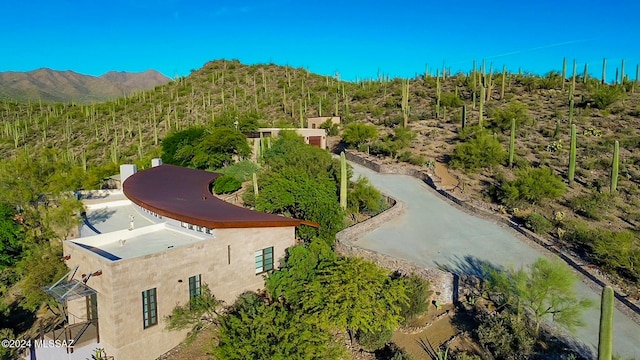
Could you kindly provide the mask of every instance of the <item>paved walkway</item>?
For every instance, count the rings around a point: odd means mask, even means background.
[[[371,183],[384,193],[404,202],[404,210],[403,214],[365,235],[354,244],[358,246],[408,260],[428,267],[441,266],[459,273],[474,273],[480,264],[488,262],[497,265],[518,267],[530,264],[542,256],[551,256],[548,252],[531,242],[523,240],[512,230],[490,221],[470,215],[447,201],[422,182],[410,176],[390,174],[380,174],[354,163],[350,162],[354,169],[354,177],[361,175],[367,177]],[[640,359],[640,326],[625,316],[616,309],[614,316],[614,352],[626,358]],[[592,299],[595,305],[583,313],[583,319],[587,325],[577,331],[577,338],[597,350],[599,321],[600,293],[593,290],[583,283],[578,283],[575,289],[580,296]]]

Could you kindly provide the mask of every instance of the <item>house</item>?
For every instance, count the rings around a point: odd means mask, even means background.
[[[89,349],[103,348],[106,354],[114,359],[155,359],[184,340],[187,331],[173,332],[166,330],[164,318],[178,305],[186,305],[191,297],[198,295],[203,284],[207,284],[214,295],[229,305],[243,292],[259,290],[264,287],[263,275],[277,267],[287,248],[296,244],[295,228],[302,225],[318,227],[315,223],[254,211],[227,203],[213,196],[209,188],[219,174],[164,164],[155,159],[152,168],[138,172],[135,165],[121,165],[122,192],[114,192],[86,201],[85,225],[81,229],[79,238],[65,241],[63,245],[65,262],[71,270],[69,276],[46,290],[66,305],[68,320],[65,339],[77,337],[72,356],[83,354]],[[93,339],[81,339],[81,334],[92,334]],[[36,357],[46,349],[37,349]]]
[[[326,130],[318,128],[317,129],[303,128],[259,128],[258,131],[247,134],[250,142],[253,146],[254,151],[254,155],[258,150],[260,135],[264,139],[271,137],[272,138],[277,137],[280,132],[285,130],[294,131],[303,138],[304,142],[310,145],[326,150],[326,139],[327,135]]]
[[[334,116],[332,117],[317,117],[307,118],[307,128],[310,129],[319,129],[321,125],[327,121],[328,120],[330,120],[332,124],[339,125],[340,125],[341,119],[339,116]]]

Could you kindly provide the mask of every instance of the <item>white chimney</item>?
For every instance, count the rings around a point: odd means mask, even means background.
[[[124,165],[120,165],[120,177],[121,185],[122,183],[123,185],[127,178],[137,173],[137,166],[134,164],[122,164]]]
[[[153,158],[151,161],[151,165],[152,167],[156,167],[162,165],[162,159],[160,158]]]

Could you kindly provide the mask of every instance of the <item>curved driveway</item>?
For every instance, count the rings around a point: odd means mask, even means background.
[[[397,199],[404,203],[404,210],[402,214],[361,237],[355,244],[361,247],[408,260],[426,267],[442,266],[459,273],[472,273],[478,269],[479,264],[488,262],[495,265],[519,267],[533,263],[538,257],[551,255],[535,244],[522,240],[510,229],[488,220],[473,216],[461,210],[436,193],[428,185],[410,176],[390,174],[380,174],[354,163],[350,162],[354,170],[354,177],[361,175],[368,178],[380,191]],[[640,326],[625,316],[616,309],[614,316],[614,353],[640,360]],[[583,317],[586,326],[577,330],[577,338],[597,350],[599,321],[600,294],[581,282],[576,285],[576,290],[579,295],[593,300],[594,306],[584,312]]]

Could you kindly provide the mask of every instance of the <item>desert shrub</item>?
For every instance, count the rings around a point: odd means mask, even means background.
[[[590,98],[593,103],[594,107],[601,109],[605,109],[617,101],[623,99],[625,95],[621,87],[617,86],[598,85],[591,88],[589,92]]]
[[[548,232],[553,229],[553,225],[547,218],[540,214],[536,213],[531,213],[525,217],[525,227],[529,229],[537,234],[543,234]]]
[[[610,208],[612,201],[612,195],[609,193],[602,193],[597,191],[593,191],[589,194],[583,195],[579,195],[571,199],[570,203],[573,210],[577,213],[588,218],[596,220],[600,220],[605,212]]]
[[[516,179],[512,181],[506,181],[501,187],[499,197],[503,204],[511,206],[515,206],[523,202],[534,204],[538,203],[544,200],[557,198],[563,195],[566,191],[566,187],[561,177],[557,175],[549,168],[545,167],[541,168],[526,168],[516,170]]]
[[[369,352],[372,352],[383,348],[390,342],[393,335],[393,330],[389,329],[385,329],[375,332],[366,332],[358,331],[356,335],[357,340],[363,349]]]
[[[375,352],[376,358],[380,359],[399,360],[411,360],[414,358],[409,354],[402,348],[398,347],[395,343],[388,343],[384,348],[380,350]]]
[[[466,352],[457,352],[453,354],[453,359],[456,360],[482,360],[482,359],[479,355],[473,354]]]
[[[462,101],[458,95],[454,93],[441,93],[440,105],[444,107],[450,107],[448,108],[458,107],[462,106],[463,102]]]
[[[229,175],[222,175],[215,180],[214,184],[213,189],[216,194],[224,194],[231,193],[241,188],[242,184],[240,180],[239,180],[233,176]]]
[[[481,345],[497,358],[508,359],[517,359],[526,358],[532,354],[536,340],[536,336],[530,327],[526,324],[524,319],[516,315],[505,311],[505,312],[490,314],[482,314],[480,317],[480,325],[476,331],[476,335]]]
[[[394,129],[394,133],[389,135],[380,141],[377,141],[372,144],[370,148],[370,153],[374,155],[381,155],[390,156],[396,158],[399,152],[409,146],[412,140],[417,136],[415,132],[403,127],[398,127]]]
[[[426,160],[424,156],[422,155],[417,155],[409,158],[408,162],[413,165],[422,166],[425,164]]]
[[[215,170],[215,172],[223,174],[232,176],[241,181],[246,181],[251,179],[253,173],[258,171],[259,168],[257,164],[249,160],[243,160],[227,167]]]
[[[470,171],[474,171],[492,166],[497,165],[505,161],[507,157],[507,151],[500,145],[499,141],[483,132],[478,132],[475,137],[463,143],[456,146],[452,155],[452,166],[456,168],[462,168]]]
[[[634,265],[640,263],[640,240],[635,237],[634,233],[627,231],[612,231],[589,228],[586,224],[574,222],[568,226],[569,230],[565,236],[567,240],[585,251],[590,260],[600,265],[607,271],[616,273],[626,278],[636,282],[640,280],[640,268]]]
[[[362,213],[372,215],[377,214],[387,208],[385,200],[380,191],[370,184],[367,178],[363,177],[359,177],[348,193],[348,206],[350,211],[357,213]]]
[[[431,293],[429,284],[425,279],[413,274],[401,279],[404,283],[408,299],[408,303],[400,303],[401,310],[400,314],[404,319],[404,323],[407,324],[421,314],[428,310],[428,304],[427,300]]]
[[[550,71],[543,77],[539,78],[538,84],[539,88],[548,90],[551,89],[559,88],[564,80],[560,72],[554,71]]]
[[[524,104],[517,101],[512,101],[504,109],[496,108],[491,109],[488,113],[490,119],[489,121],[491,128],[502,131],[510,129],[512,119],[516,119],[516,127],[518,128],[530,122],[531,118],[528,107]]]

